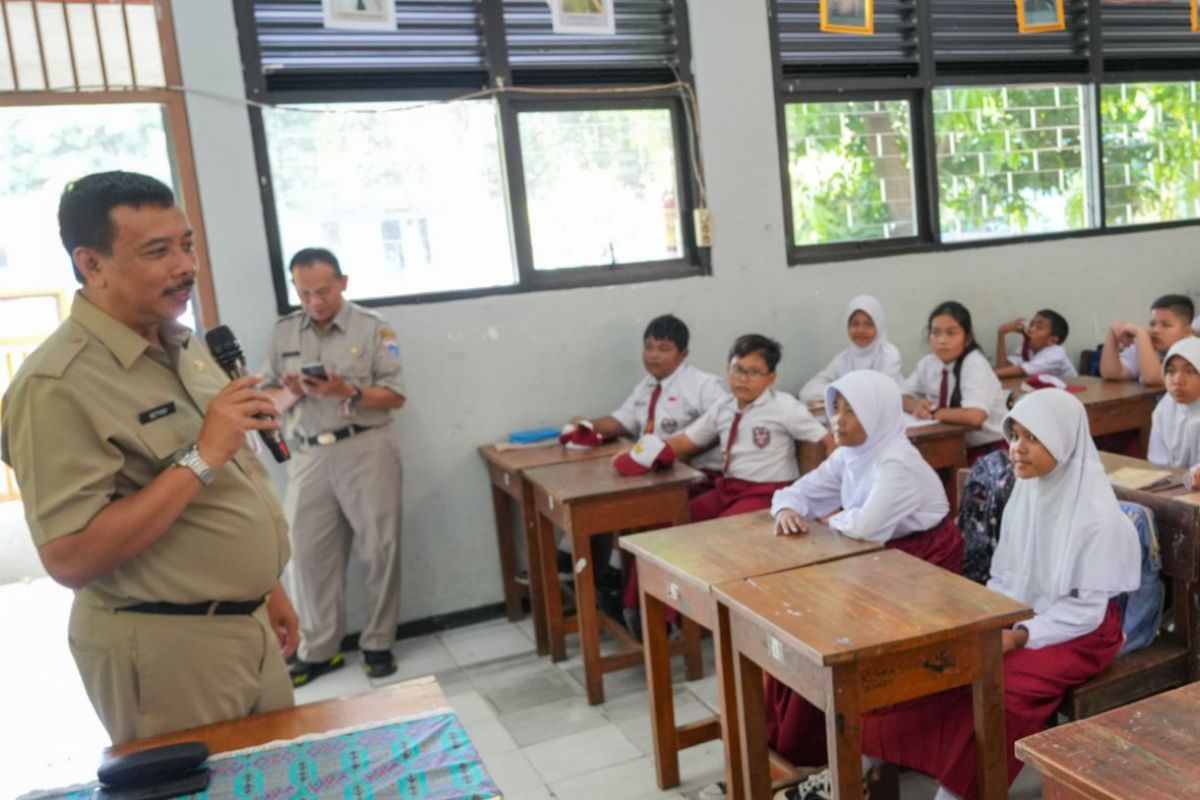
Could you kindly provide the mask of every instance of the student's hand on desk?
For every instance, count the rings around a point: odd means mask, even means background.
[[[353,395],[354,390],[344,378],[337,373],[329,372],[327,381],[305,375],[301,376],[303,392],[308,395],[320,397],[331,397],[337,399],[344,399]]]
[[[785,508],[776,515],[774,531],[776,535],[791,535],[807,533],[809,529],[806,522],[800,514],[794,510]]]
[[[911,413],[916,419],[932,419],[933,409],[932,403],[927,399],[920,399],[915,405]]]
[[[1029,635],[1027,630],[1023,628],[1017,628],[1015,629],[1004,629],[1001,631],[1002,635],[1002,652],[1006,652],[1024,647],[1028,640]]]

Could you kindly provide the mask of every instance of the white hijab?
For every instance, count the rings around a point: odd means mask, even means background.
[[[1191,468],[1200,462],[1200,399],[1188,405],[1178,403],[1168,395],[1164,395],[1153,412],[1152,423],[1155,430],[1160,433],[1169,455],[1169,466]],[[1164,369],[1174,355],[1183,358],[1200,371],[1200,338],[1188,337],[1177,342],[1169,349],[1163,363]]]
[[[887,370],[886,353],[888,341],[886,330],[886,317],[881,304],[875,297],[868,295],[861,295],[852,299],[847,307],[845,318],[847,329],[852,316],[858,311],[862,311],[872,318],[877,331],[875,339],[866,347],[859,347],[851,341],[850,346],[845,350],[847,370],[874,370],[883,371]]]
[[[830,420],[834,420],[836,399],[839,394],[846,399],[865,430],[868,439],[861,445],[852,447],[839,447],[833,454],[845,464],[841,486],[842,509],[860,508],[868,497],[872,483],[873,468],[884,455],[924,464],[923,459],[906,435],[907,420],[903,412],[901,392],[895,382],[883,373],[872,370],[858,370],[846,374],[825,389],[826,412]]]
[[[1075,590],[1106,592],[1111,596],[1139,587],[1141,555],[1138,537],[1131,521],[1122,513],[1091,438],[1086,412],[1081,402],[1068,392],[1049,388],[1022,398],[1002,422],[1006,439],[1013,440],[1013,421],[1023,424],[1059,462],[1051,472],[1037,479],[1018,479],[1003,513],[1000,538],[990,569],[1014,592],[1014,598],[1041,613]]]

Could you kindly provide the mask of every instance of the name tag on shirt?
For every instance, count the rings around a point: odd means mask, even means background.
[[[172,400],[159,406],[140,412],[138,416],[140,423],[144,425],[172,414],[176,412],[176,406]]]
[[[281,354],[283,358],[296,357],[301,357],[301,351],[285,351]]]

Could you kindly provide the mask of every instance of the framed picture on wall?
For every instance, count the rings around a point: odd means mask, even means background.
[[[874,0],[820,0],[820,31],[827,32],[873,35],[874,31]]]
[[[616,26],[613,4],[614,0],[550,0],[553,32],[560,34],[614,35]]]
[[[1033,33],[1066,30],[1063,0],[1016,0],[1019,33]]]
[[[367,30],[396,30],[397,23],[395,0],[322,0],[324,28],[336,29]]]

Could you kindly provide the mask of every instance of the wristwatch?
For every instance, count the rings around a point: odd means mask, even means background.
[[[216,472],[201,456],[196,445],[192,445],[191,447],[176,453],[173,462],[175,466],[191,470],[205,487],[215,482]]]
[[[354,391],[352,395],[347,399],[348,405],[352,408],[357,407],[363,399],[363,393],[361,387],[354,384],[350,384]]]

